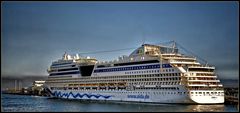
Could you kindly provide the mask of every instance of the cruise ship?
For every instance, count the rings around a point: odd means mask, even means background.
[[[148,44],[143,44],[137,48],[128,56],[124,55],[113,61],[98,61],[97,59],[88,57],[83,57],[77,54],[75,55],[70,55],[66,53],[62,56],[62,58],[52,62],[51,66],[47,70],[49,75],[44,85],[48,92],[50,93],[51,97],[58,98],[70,99],[93,100],[116,101],[132,102],[161,103],[176,103],[199,104],[217,104],[224,103],[224,90],[222,85],[215,72],[215,67],[202,63],[194,56],[181,53],[175,42],[170,45]]]

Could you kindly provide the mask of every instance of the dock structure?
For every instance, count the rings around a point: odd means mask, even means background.
[[[239,88],[237,87],[232,88],[234,87],[226,87],[228,88],[224,88],[225,94],[225,103],[234,104],[239,104]]]
[[[15,79],[15,87],[13,88],[7,88],[7,89],[2,91],[2,93],[9,94],[25,95],[33,95],[44,96],[48,96],[48,95],[45,91],[43,85],[43,84],[46,82],[41,80],[35,81],[33,82],[31,86],[27,87],[24,87],[20,88],[20,82],[18,88],[17,87],[17,82]]]

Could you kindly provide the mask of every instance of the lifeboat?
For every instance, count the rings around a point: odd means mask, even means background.
[[[114,88],[115,87],[115,83],[108,83],[108,85],[110,88]]]
[[[85,84],[79,84],[80,87],[85,86]]]
[[[74,84],[68,84],[69,88],[70,87],[74,86]]]
[[[126,87],[126,82],[119,82],[118,85],[118,87]]]
[[[98,84],[94,83],[90,85],[93,87],[98,87]]]
[[[100,83],[99,87],[100,85],[100,88],[104,88],[105,89],[107,85],[107,83]]]

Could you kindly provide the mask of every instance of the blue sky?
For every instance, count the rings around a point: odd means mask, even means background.
[[[61,57],[65,51],[71,54],[85,52],[118,49],[141,46],[143,39],[145,43],[159,43],[174,40],[189,50],[208,61],[209,64],[216,66],[217,72],[221,78],[230,78],[234,79],[238,78],[239,72],[239,3],[237,2],[67,2],[2,2],[2,11],[1,52],[2,50],[1,59],[1,76],[13,76],[38,75],[47,76],[46,70],[50,65],[52,61]],[[134,50],[127,50],[110,53],[94,54],[85,55],[94,57],[100,60],[112,60],[116,59],[121,55],[128,55]]]

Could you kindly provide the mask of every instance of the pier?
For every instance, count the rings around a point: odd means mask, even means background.
[[[224,88],[225,96],[225,103],[230,104],[239,104],[239,99],[238,101],[239,95],[239,90],[236,86],[235,88],[231,87],[226,87],[228,88]]]
[[[24,95],[30,95],[45,96],[49,96],[45,89],[44,90],[43,84],[46,82],[44,81],[34,81],[32,85],[28,87],[21,87],[21,89],[19,85],[17,89],[16,85],[15,84],[15,88],[10,88],[3,91],[1,92],[5,94],[9,94]]]

